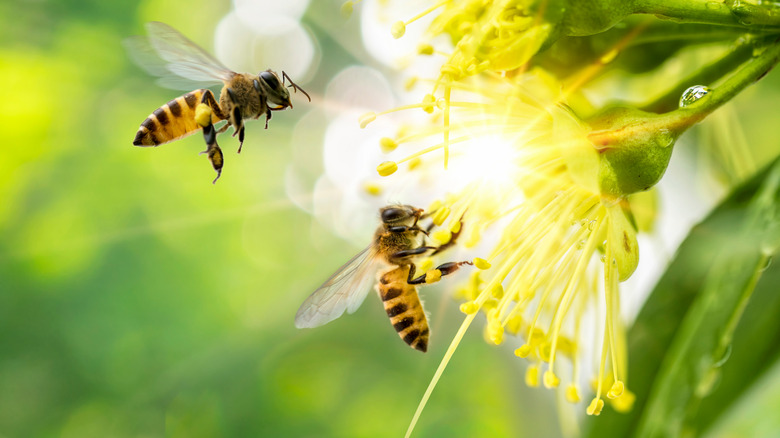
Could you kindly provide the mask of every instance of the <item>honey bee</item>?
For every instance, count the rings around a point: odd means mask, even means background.
[[[392,205],[380,209],[381,224],[376,231],[372,243],[340,268],[304,301],[296,314],[295,323],[297,328],[311,328],[325,324],[341,316],[346,311],[351,314],[360,306],[367,295],[371,282],[376,281],[376,289],[384,304],[384,308],[393,326],[403,341],[416,350],[427,352],[429,329],[426,316],[418,295],[416,285],[437,281],[440,277],[455,272],[464,264],[471,265],[470,261],[445,263],[417,277],[414,258],[424,254],[434,255],[452,245],[460,232],[453,234],[452,239],[446,244],[437,247],[425,245],[425,237],[430,229],[424,230],[418,226],[418,221],[425,216],[423,210],[407,205]],[[376,280],[372,277],[377,271]]]
[[[289,82],[294,91],[300,91],[311,101],[310,96],[293,82],[283,70],[281,80],[273,70],[263,71],[256,75],[232,71],[186,37],[171,27],[161,22],[149,22],[147,26],[148,40],[141,38],[130,38],[125,43],[136,61],[152,73],[162,76],[173,74],[200,83],[216,83],[220,81],[224,84],[218,102],[211,90],[203,88],[192,91],[174,99],[155,110],[140,126],[133,141],[135,146],[156,146],[180,139],[202,129],[207,147],[206,152],[217,174],[214,183],[220,176],[224,161],[222,152],[216,141],[216,135],[225,131],[231,125],[234,130],[233,136],[238,135],[240,154],[244,139],[244,121],[266,115],[266,130],[273,112],[293,107],[285,82]],[[214,124],[223,120],[227,121],[219,130],[215,130]]]

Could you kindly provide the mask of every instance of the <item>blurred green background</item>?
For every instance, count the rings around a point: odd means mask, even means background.
[[[431,352],[421,355],[400,342],[373,296],[358,313],[316,330],[300,331],[293,326],[294,312],[305,297],[357,250],[331,234],[284,198],[283,170],[293,157],[289,143],[292,128],[303,112],[297,109],[276,114],[268,132],[260,129],[262,122],[250,123],[242,155],[235,155],[236,139],[223,137],[226,165],[222,178],[215,186],[200,134],[154,150],[130,145],[139,124],[153,109],[182,93],[157,87],[145,72],[130,62],[120,42],[129,35],[142,34],[144,21],[158,20],[168,23],[211,51],[214,27],[231,6],[229,1],[146,0],[142,1],[22,1],[0,2],[0,80],[5,94],[0,109],[5,126],[0,171],[0,437],[204,437],[219,436],[332,437],[401,436],[460,319],[453,302],[440,303],[436,292],[427,294],[427,307],[435,312]],[[451,364],[424,415],[416,436],[516,436],[519,430],[534,436],[558,434],[551,393],[524,388],[522,369],[508,349],[489,348],[474,329]],[[318,27],[313,29],[326,59],[306,90],[320,95],[331,72],[350,61]],[[338,13],[339,2],[323,5]]]

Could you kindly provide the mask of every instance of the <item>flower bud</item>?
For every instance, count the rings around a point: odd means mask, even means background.
[[[647,190],[659,181],[665,172],[671,156],[674,143],[683,129],[673,130],[665,126],[665,116],[645,112],[630,108],[612,108],[598,115],[589,121],[592,130],[588,137],[599,154],[599,165],[598,178],[601,194],[619,199],[636,192]]]

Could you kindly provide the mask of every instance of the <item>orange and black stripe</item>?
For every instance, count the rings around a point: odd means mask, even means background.
[[[174,99],[154,111],[140,126],[133,142],[137,146],[155,146],[173,141],[194,133],[202,127],[195,122],[195,109],[201,101],[205,89],[199,89]],[[219,120],[213,115],[214,122]]]
[[[415,286],[407,283],[409,266],[401,266],[385,273],[380,276],[377,288],[387,314],[391,322],[401,338],[410,346],[422,352],[427,352],[429,330],[426,316],[421,303]]]

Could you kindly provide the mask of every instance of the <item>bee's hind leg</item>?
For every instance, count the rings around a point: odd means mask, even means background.
[[[207,149],[200,154],[207,154],[209,159],[211,162],[213,167],[217,173],[217,175],[213,182],[214,184],[220,177],[224,161],[222,152],[216,141],[216,131],[213,125],[210,124],[203,128],[204,134],[204,138],[207,144]]]
[[[223,166],[224,160],[222,152],[216,141],[217,132],[212,122],[212,114],[219,119],[226,119],[215,99],[213,93],[209,90],[205,90],[200,105],[196,108],[195,119],[198,124],[202,127],[204,138],[208,148],[202,152],[207,154],[217,175],[213,182],[215,184],[221,175],[221,170]]]

